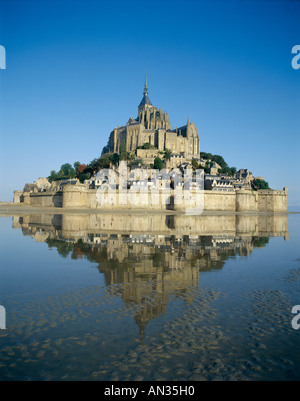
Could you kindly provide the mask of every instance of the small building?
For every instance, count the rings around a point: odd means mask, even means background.
[[[33,193],[34,192],[38,192],[38,188],[36,184],[34,183],[26,183],[23,190],[25,192]]]
[[[165,162],[166,168],[171,169],[172,169],[176,168],[180,166],[184,163],[186,162],[186,158],[181,154],[172,154],[168,157],[170,158]]]
[[[254,178],[252,172],[251,172],[247,169],[240,169],[236,174],[236,178],[246,180],[244,181],[251,182]]]
[[[221,169],[221,166],[215,162],[210,166],[209,171],[209,173],[212,175],[217,175],[219,173],[219,169]]]
[[[219,191],[234,191],[235,189],[233,184],[231,180],[217,179],[212,179],[210,180],[206,180],[204,184],[204,189],[208,190]]]

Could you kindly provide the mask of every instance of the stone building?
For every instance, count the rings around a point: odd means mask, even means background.
[[[236,173],[236,177],[239,179],[246,180],[244,181],[251,182],[254,178],[252,172],[251,172],[247,169],[241,169]]]
[[[120,146],[123,141],[126,145],[127,152],[135,152],[138,147],[142,147],[146,142],[153,146],[151,157],[153,159],[153,153],[157,152],[162,152],[168,149],[174,154],[182,155],[187,158],[200,157],[200,142],[197,128],[194,123],[187,120],[187,124],[172,130],[167,111],[163,111],[159,108],[153,106],[148,95],[147,77],[146,76],[144,88],[143,97],[138,107],[138,114],[136,119],[132,117],[128,120],[127,124],[121,127],[117,127],[111,132],[106,149],[108,153],[120,153]]]
[[[220,169],[221,169],[221,167],[218,163],[214,162],[210,167],[209,170],[209,174],[213,175],[217,175],[218,174]]]

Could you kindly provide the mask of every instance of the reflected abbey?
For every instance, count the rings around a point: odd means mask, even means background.
[[[269,237],[278,236],[288,240],[287,215],[200,215],[196,216],[155,214],[151,215],[139,214],[124,215],[115,213],[91,214],[67,214],[42,214],[13,216],[13,227],[22,229],[23,234],[31,236],[37,241],[47,243],[49,248],[56,249],[61,256],[76,259],[86,259],[98,265],[98,270],[103,276],[107,287],[122,299],[126,308],[135,308],[134,318],[139,328],[141,340],[147,323],[151,320],[166,313],[166,309],[171,297],[182,298],[187,304],[192,303],[195,291],[199,286],[201,272],[222,269],[229,258],[248,257],[256,247],[265,247],[269,241]]]

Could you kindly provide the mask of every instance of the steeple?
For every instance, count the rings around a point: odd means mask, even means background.
[[[144,94],[143,92],[144,96],[148,96],[148,92],[147,79],[147,73],[145,73],[145,79],[144,90]]]
[[[145,80],[144,89],[143,96],[144,94],[143,98],[138,107],[140,108],[142,106],[147,105],[152,106],[152,104],[148,96],[148,91],[147,78],[147,74],[145,74]]]

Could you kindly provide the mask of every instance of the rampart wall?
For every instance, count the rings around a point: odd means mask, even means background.
[[[205,190],[201,192],[201,195],[195,196],[196,192],[192,190],[190,199],[183,197],[174,196],[174,191],[170,190],[160,190],[154,193],[150,191],[133,191],[129,190],[124,192],[114,191],[101,191],[94,189],[89,189],[83,184],[81,185],[66,185],[62,190],[54,193],[48,192],[38,193],[40,192],[28,193],[20,191],[15,191],[14,198],[14,203],[22,203],[33,206],[40,207],[58,207],[68,209],[76,209],[127,210],[162,211],[170,210],[177,211],[197,211],[246,212],[268,212],[272,213],[283,212],[287,212],[287,201],[288,189],[278,190],[264,190],[254,191],[248,190],[232,191],[213,191]]]

